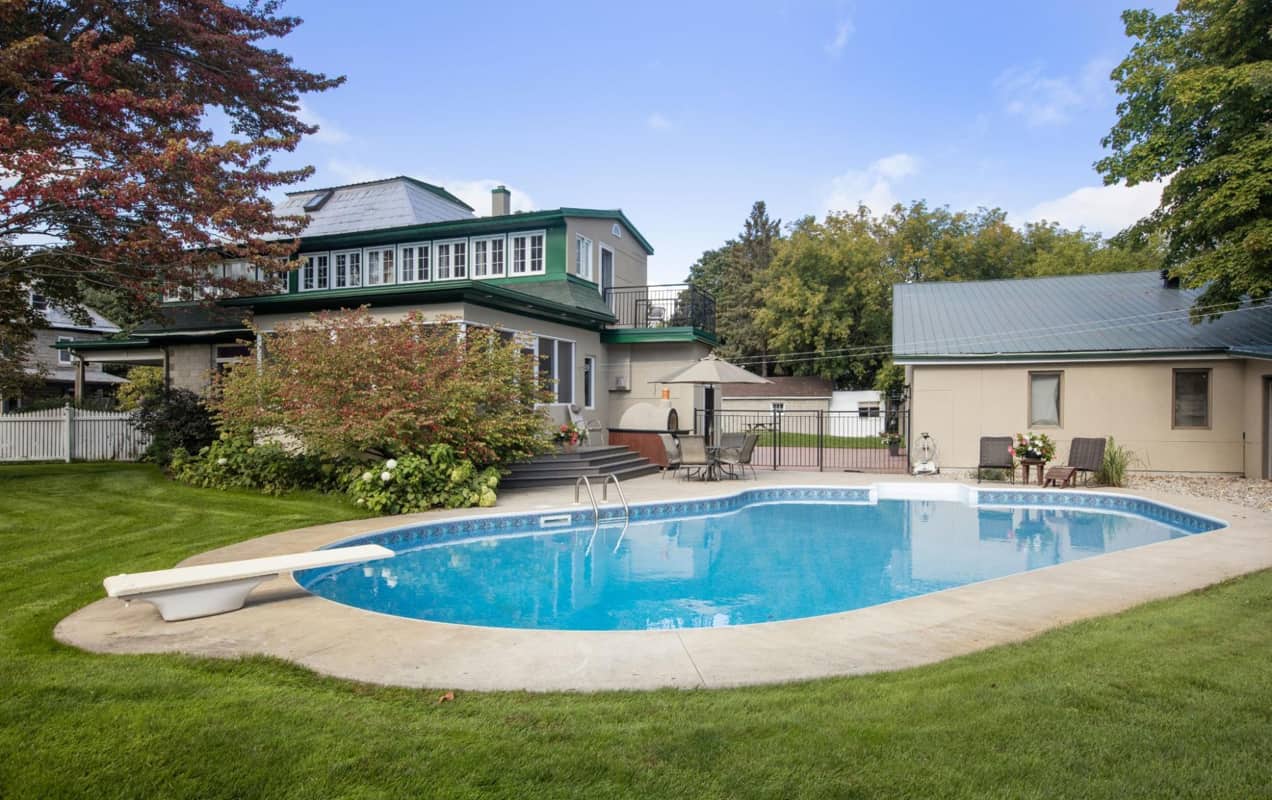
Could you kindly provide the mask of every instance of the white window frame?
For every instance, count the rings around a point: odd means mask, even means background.
[[[393,245],[386,245],[376,247],[364,248],[362,259],[362,286],[384,286],[396,284],[397,275],[397,247]],[[386,255],[393,261],[385,280],[370,281],[372,257],[373,255],[379,260],[380,264],[377,275],[384,277],[385,270],[383,266],[383,261]]]
[[[530,230],[514,232],[507,234],[505,277],[516,277],[541,274],[545,273],[546,255],[546,230]],[[514,271],[513,253],[518,239],[524,240],[524,269],[520,271]],[[533,248],[533,240],[536,236],[540,238],[540,252],[538,268],[534,269]]]
[[[438,281],[461,280],[466,279],[468,274],[468,238],[457,238],[433,242],[433,260],[434,280]],[[463,245],[465,254],[463,275],[457,275],[455,261],[456,245]],[[441,248],[446,248],[447,258],[445,277],[441,273]]]
[[[298,284],[299,291],[305,292],[326,290],[330,288],[332,279],[332,253],[328,252],[301,253],[302,264]],[[319,269],[317,259],[326,259],[327,280],[324,285],[319,280]],[[306,272],[311,273],[311,285],[306,286]]]
[[[469,254],[469,274],[472,279],[479,280],[508,277],[509,264],[508,234],[499,234],[476,237],[470,237],[468,250]],[[501,272],[493,273],[493,242],[502,242]],[[479,263],[478,256],[478,244],[485,244],[486,256],[485,266],[486,274],[478,274]]]
[[[69,350],[59,349],[57,353],[59,365],[63,365],[70,366],[74,364],[73,354]],[[59,335],[56,342],[74,341],[74,337],[70,336],[63,336]]]
[[[610,254],[611,266],[611,280],[615,279],[617,270],[616,261],[616,250],[602,242],[598,242],[598,253],[595,268],[595,273],[594,280],[596,284],[598,292],[603,295],[604,291],[602,281],[604,254],[608,252]]]
[[[576,234],[576,274],[586,280],[595,282],[594,244],[593,240],[581,234]]]
[[[397,273],[397,282],[402,283],[419,283],[430,282],[432,278],[433,251],[431,242],[416,242],[400,245],[398,248],[396,269]],[[403,275],[403,265],[405,261],[404,251],[412,250],[413,276],[409,281]],[[420,254],[426,254],[428,265],[428,276],[420,277]]]
[[[359,249],[332,251],[330,255],[329,288],[336,289],[343,289],[358,288],[363,285],[362,281],[364,274],[365,263],[363,257],[363,251]],[[337,285],[337,259],[345,256],[345,285]],[[358,261],[357,281],[352,280],[352,272],[350,268],[350,256],[356,256]]]

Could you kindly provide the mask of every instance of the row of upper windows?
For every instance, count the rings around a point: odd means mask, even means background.
[[[220,280],[250,282],[261,284],[270,292],[282,290],[285,286],[285,276],[276,272],[271,272],[253,264],[246,260],[231,260],[208,269],[214,279]],[[206,286],[198,289],[187,287],[169,288],[164,290],[163,301],[168,302],[190,301],[204,297],[218,297],[230,293],[219,288]]]
[[[349,250],[302,254],[298,287],[304,291],[465,279],[483,279],[538,274],[545,272],[545,231],[515,233]]]

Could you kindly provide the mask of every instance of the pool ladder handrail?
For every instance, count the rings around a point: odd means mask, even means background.
[[[594,528],[584,555],[590,555],[596,537],[599,532],[600,522],[600,508],[596,501],[590,481],[586,475],[581,475],[576,479],[575,488],[575,504],[580,503],[580,486],[586,488],[594,513]],[[611,473],[606,476],[603,486],[603,495],[602,500],[608,500],[608,485],[612,481],[616,487],[624,512],[623,519],[624,527],[614,548],[613,552],[617,553],[630,523],[630,508],[619,480],[616,474]]]

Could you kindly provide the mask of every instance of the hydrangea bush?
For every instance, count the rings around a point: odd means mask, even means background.
[[[252,489],[275,495],[290,491],[305,490],[329,491],[337,488],[340,469],[338,464],[304,454],[290,453],[278,444],[257,444],[245,439],[224,434],[193,456],[181,449],[175,452],[169,469],[176,479],[194,486],[223,489],[234,488]]]
[[[358,468],[350,474],[347,491],[357,505],[375,513],[386,514],[410,513],[435,508],[489,507],[495,505],[500,473],[494,466],[479,471],[471,461],[459,458],[450,446],[437,443],[421,454],[410,454]]]

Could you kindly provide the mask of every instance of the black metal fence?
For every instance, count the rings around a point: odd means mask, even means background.
[[[912,468],[909,453],[911,437],[908,405],[901,399],[889,401],[879,413],[872,416],[853,411],[787,410],[777,408],[707,412],[701,408],[696,411],[695,430],[718,442],[721,435],[729,433],[756,433],[759,437],[751,462],[757,468],[829,471],[852,471],[906,473]]]
[[[715,332],[716,322],[715,300],[708,294],[688,284],[608,288],[605,292],[605,300],[619,320],[615,327],[634,328],[694,327],[711,333]]]

